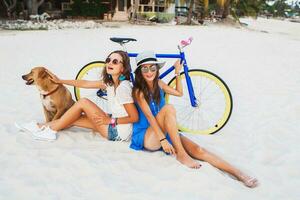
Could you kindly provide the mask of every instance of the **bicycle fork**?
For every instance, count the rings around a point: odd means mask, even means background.
[[[188,65],[187,64],[184,53],[183,52],[179,53],[181,54],[184,70],[185,77],[188,90],[190,99],[190,102],[193,107],[197,107],[198,105],[197,100],[195,96],[194,89],[189,73]]]

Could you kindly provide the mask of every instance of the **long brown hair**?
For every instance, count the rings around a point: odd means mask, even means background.
[[[112,54],[116,53],[119,54],[122,58],[123,70],[124,68],[122,75],[126,76],[125,77],[125,80],[130,80],[130,74],[131,70],[130,65],[130,59],[126,51],[117,50],[110,53],[107,57],[108,59]],[[103,79],[102,79],[104,83],[110,85],[111,87],[114,83],[112,77],[111,79],[111,75],[108,74],[106,70],[106,68],[105,66],[102,72],[102,75]]]
[[[160,102],[160,91],[158,83],[159,75],[159,70],[156,71],[156,75],[153,81],[153,94],[151,91],[142,75],[141,68],[142,67],[138,67],[135,72],[135,79],[133,88],[132,93],[132,95],[135,101],[138,99],[136,98],[140,95],[141,91],[143,95],[148,104],[150,104],[151,98],[151,94],[152,96],[152,98],[156,103],[158,106]]]

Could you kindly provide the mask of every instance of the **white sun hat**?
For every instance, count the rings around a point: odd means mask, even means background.
[[[139,69],[139,66],[146,64],[157,64],[159,68],[162,68],[165,64],[167,62],[158,61],[156,57],[154,52],[152,51],[146,51],[139,53],[137,57],[136,58],[136,67],[133,71],[135,72],[138,67]]]

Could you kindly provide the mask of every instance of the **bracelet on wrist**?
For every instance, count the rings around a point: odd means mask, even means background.
[[[111,118],[110,123],[112,126],[113,127],[117,126],[116,125],[116,118]]]
[[[167,138],[165,137],[161,139],[160,138],[160,142],[161,142]]]

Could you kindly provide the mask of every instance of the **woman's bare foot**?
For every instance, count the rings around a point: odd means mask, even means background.
[[[258,180],[256,178],[252,177],[243,174],[239,176],[239,180],[244,183],[244,185],[250,188],[253,188],[258,186]]]
[[[201,166],[201,164],[190,157],[189,155],[185,154],[177,154],[176,159],[183,164],[190,168],[199,169]]]

